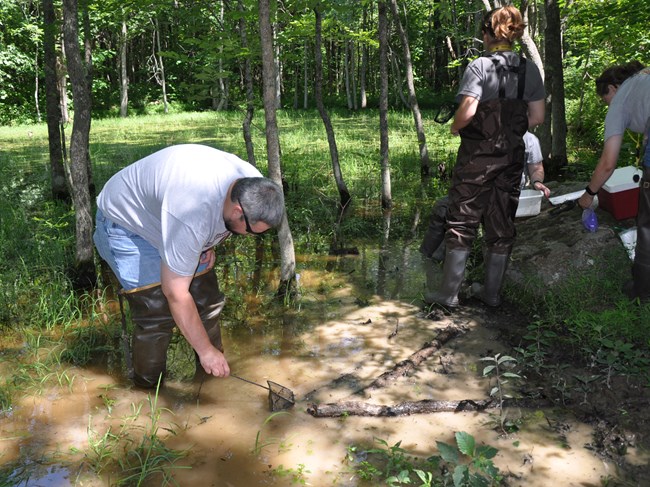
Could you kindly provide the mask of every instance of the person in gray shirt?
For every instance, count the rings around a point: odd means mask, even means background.
[[[162,149],[124,168],[109,179],[98,196],[94,242],[100,256],[108,263],[122,287],[121,294],[128,301],[134,328],[132,339],[132,378],[137,387],[155,388],[165,376],[167,351],[174,327],[178,327],[196,353],[197,361],[207,373],[219,377],[227,377],[230,371],[223,349],[218,318],[225,302],[214,271],[215,255],[214,247],[231,235],[258,235],[280,225],[285,212],[282,188],[259,172],[255,167],[233,155],[204,145],[184,144]]]
[[[525,147],[523,136],[527,130],[543,122],[545,112],[543,80],[536,66],[513,51],[514,42],[522,38],[525,26],[520,12],[514,6],[505,6],[486,13],[482,23],[483,40],[487,54],[471,62],[465,71],[457,97],[459,105],[450,128],[451,133],[462,137],[449,191],[449,204],[446,214],[445,253],[442,284],[435,290],[428,291],[423,298],[426,304],[454,308],[459,305],[458,294],[464,279],[465,267],[479,227],[483,226],[485,253],[485,283],[478,297],[489,306],[499,306],[501,302],[500,289],[516,234],[514,218],[518,202]]]
[[[616,168],[626,129],[643,135],[644,148],[640,151],[643,174],[641,179],[636,221],[637,227],[637,238],[634,262],[632,268],[632,278],[623,285],[623,292],[632,299],[639,299],[644,302],[650,301],[650,145],[648,141],[650,134],[650,68],[644,68],[637,60],[624,65],[615,65],[605,70],[596,80],[596,91],[608,108],[605,123],[604,144],[602,153],[583,195],[578,201],[581,208],[586,209],[591,207],[594,197],[611,176]]]

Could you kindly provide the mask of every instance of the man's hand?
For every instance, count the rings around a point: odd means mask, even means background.
[[[161,281],[163,292],[167,299],[174,320],[183,335],[198,354],[202,366],[206,372],[218,377],[227,377],[231,371],[223,354],[211,342],[200,317],[193,298],[188,290],[193,276],[181,276],[173,272],[164,262],[161,267]],[[212,251],[212,260],[215,255]],[[207,256],[208,261],[211,256]]]
[[[219,377],[228,377],[230,373],[229,365],[223,353],[212,346],[212,349],[201,355],[199,355],[200,362],[206,373]]]

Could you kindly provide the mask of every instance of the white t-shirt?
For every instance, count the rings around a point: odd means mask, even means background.
[[[97,204],[106,217],[142,237],[159,250],[163,262],[174,272],[183,276],[193,276],[201,253],[217,244],[229,234],[225,226],[223,215],[224,201],[230,187],[235,180],[246,177],[261,177],[261,173],[252,165],[234,155],[204,145],[186,144],[168,147],[150,155],[126,167],[109,179],[97,198]]]
[[[539,139],[533,134],[527,131],[524,135],[523,138],[525,145],[525,168],[522,175],[521,185],[520,188],[522,189],[526,186],[528,177],[528,164],[537,164],[543,162],[543,158]]]

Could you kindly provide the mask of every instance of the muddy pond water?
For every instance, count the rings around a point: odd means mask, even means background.
[[[167,382],[156,397],[131,387],[119,373],[93,368],[68,368],[66,374],[75,378],[58,387],[49,386],[20,400],[0,421],[0,486],[112,486],[120,480],[115,469],[95,471],[103,455],[120,456],[135,448],[141,435],[151,433],[154,416],[156,434],[168,448],[187,452],[169,472],[171,486],[359,486],[380,485],[375,481],[362,480],[353,467],[368,459],[365,450],[381,446],[379,439],[391,446],[398,444],[407,454],[424,458],[437,453],[436,440],[453,444],[456,431],[471,433],[478,443],[499,449],[495,462],[511,486],[598,486],[616,475],[616,467],[596,457],[585,445],[591,442],[591,427],[557,411],[509,409],[508,415],[519,420],[520,430],[507,436],[494,428],[494,412],[444,412],[384,418],[347,415],[335,418],[316,418],[305,412],[311,403],[332,403],[353,397],[353,393],[413,354],[436,336],[436,331],[452,324],[462,325],[467,332],[450,342],[410,374],[361,398],[364,402],[393,405],[404,401],[485,399],[492,384],[480,374],[485,364],[479,358],[510,352],[483,323],[486,310],[477,305],[437,321],[426,319],[419,302],[425,286],[418,246],[400,244],[385,249],[361,248],[359,254],[327,258],[327,265],[300,265],[301,303],[271,323],[251,317],[249,327],[224,327],[224,346],[233,373],[264,385],[268,379],[291,389],[297,398],[294,408],[273,414],[269,409],[267,390],[233,378]],[[549,417],[566,425],[562,433],[551,427]],[[164,480],[159,475],[139,485],[161,485]],[[121,447],[111,447],[111,439],[122,438]]]

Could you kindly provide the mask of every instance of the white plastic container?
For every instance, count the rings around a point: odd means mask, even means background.
[[[515,217],[525,217],[538,215],[540,212],[542,195],[543,195],[542,191],[525,189],[521,191],[517,211]]]
[[[637,231],[636,227],[634,227],[619,233],[619,237],[621,240],[631,260],[634,260],[635,254],[635,250],[637,238]]]

